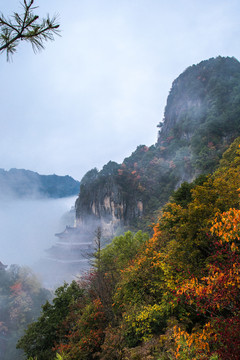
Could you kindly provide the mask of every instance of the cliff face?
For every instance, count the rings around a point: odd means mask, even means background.
[[[240,64],[239,61],[234,58],[225,57],[218,57],[203,61],[196,65],[193,65],[189,67],[173,81],[172,86],[167,101],[164,117],[164,127],[162,133],[173,128],[177,122],[183,118],[183,115],[189,115],[189,111],[191,111],[192,119],[197,121],[200,117],[203,121],[212,104],[214,106],[216,111],[221,109],[221,105],[219,101],[223,101],[225,96],[225,104],[230,99],[226,97],[227,93],[231,97],[232,86],[238,85]],[[223,108],[224,102],[222,105],[222,110]]]
[[[80,195],[76,203],[76,211],[77,221],[79,225],[90,220],[100,224],[106,229],[109,234],[116,231],[117,227],[122,226],[126,228],[136,227],[144,228],[149,222],[154,221],[154,212],[166,202],[172,192],[184,181],[191,181],[200,174],[211,173],[215,168],[222,154],[229,145],[240,133],[240,63],[234,58],[219,58],[204,61],[185,70],[173,83],[168,97],[163,121],[158,125],[160,129],[157,144],[147,147],[143,145],[139,146],[131,156],[125,159],[121,165],[111,162],[104,166],[100,172],[94,169],[87,173],[81,183]]]
[[[131,221],[142,216],[143,212],[143,205],[138,192],[131,183],[127,184],[127,180],[125,178],[126,184],[121,183],[119,175],[116,174],[106,175],[100,172],[96,180],[91,183],[82,184],[79,197],[76,202],[76,211],[77,227],[86,224],[94,228],[101,226],[105,237],[113,236],[116,230],[124,226],[128,227]],[[132,189],[131,193],[128,193],[126,186]]]

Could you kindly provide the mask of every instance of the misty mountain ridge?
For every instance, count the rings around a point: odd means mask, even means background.
[[[156,215],[161,207],[166,203],[172,193],[185,181],[191,182],[202,174],[210,174],[215,170],[223,153],[240,133],[240,62],[233,57],[223,57],[219,56],[189,67],[174,81],[168,97],[163,120],[158,124],[159,130],[157,143],[149,147],[142,145],[138,146],[136,150],[120,164],[110,161],[100,172],[96,168],[89,171],[81,181],[80,193],[76,203],[76,212],[77,222],[80,227],[90,220],[102,226],[104,232],[109,236],[113,235],[121,229],[149,229],[148,225],[156,219]]]
[[[7,198],[15,198],[19,199],[26,198],[60,198],[73,196],[79,194],[80,182],[75,180],[71,177],[67,175],[66,176],[50,175],[41,175],[35,172],[29,170],[12,168],[8,171],[0,169],[0,199]]]

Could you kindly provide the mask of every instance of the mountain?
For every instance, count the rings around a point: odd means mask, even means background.
[[[161,215],[154,225],[152,238],[140,231],[133,233],[128,231],[123,235],[117,236],[105,247],[101,247],[101,234],[98,230],[95,252],[88,272],[81,272],[70,285],[65,283],[55,291],[55,297],[52,302],[46,302],[39,318],[28,326],[16,347],[24,350],[27,359],[52,360],[63,359],[80,360],[138,360],[142,359],[161,360],[183,359],[222,360],[239,360],[240,348],[240,226],[239,222],[240,216],[239,192],[240,186],[240,136],[225,151],[216,171],[199,186],[195,182],[182,184],[162,210]],[[23,278],[13,276],[15,283],[6,283],[7,271],[3,268],[0,272],[5,285],[3,295],[7,294],[9,301],[3,301],[4,310],[3,325],[11,324],[12,313],[16,314],[14,320],[24,319],[31,310],[32,304],[30,275],[27,276],[27,288]],[[63,233],[57,235],[64,245],[68,237],[68,232],[72,233],[72,246],[76,244],[78,228],[68,229]],[[2,333],[3,346],[12,341],[16,327],[10,327],[10,331]],[[30,306],[20,306],[26,303],[26,293],[31,300]],[[72,247],[72,255],[76,255],[76,248]]]
[[[73,264],[80,261],[83,254],[92,257],[91,268],[79,276],[69,285],[65,283],[55,291],[55,299],[43,305],[40,317],[28,327],[15,348],[23,350],[27,358],[50,359],[96,359],[100,360],[181,359],[238,360],[240,351],[240,223],[239,191],[240,187],[240,136],[233,140],[239,133],[240,65],[236,59],[217,57],[200,63],[189,68],[175,80],[168,98],[163,121],[159,125],[158,142],[150,147],[141,144],[121,165],[111,161],[99,172],[95,167],[82,178],[80,194],[76,202],[77,219],[79,227],[68,227],[61,233],[56,234],[58,238],[57,246],[53,251],[59,260],[65,260],[68,255]],[[6,326],[15,315],[13,320],[26,319],[26,293],[30,300],[29,312],[34,301],[30,290],[32,282],[29,276],[13,277],[2,264],[1,274],[5,285],[5,294],[11,301],[7,303],[2,324],[2,335],[3,349],[15,335],[14,330],[9,332]],[[122,227],[136,227],[147,223],[161,206],[161,213],[153,227],[152,237],[140,231],[117,236],[104,248],[99,227],[93,241],[94,228],[100,224],[106,236]]]
[[[42,197],[59,198],[71,196],[79,194],[80,182],[75,180],[69,176],[45,175],[40,175],[37,173],[29,170],[19,169],[11,169],[7,171],[0,169],[0,198],[7,198],[11,197],[18,198],[29,198]]]
[[[155,214],[166,202],[171,194],[185,181],[192,181],[201,174],[213,173],[222,154],[236,137],[240,135],[240,63],[234,58],[218,56],[189,67],[174,81],[168,97],[163,120],[158,124],[159,130],[157,143],[149,147],[141,144],[121,165],[111,161],[100,171],[93,169],[88,172],[81,181],[80,194],[76,202],[76,216],[78,225],[90,223],[91,227],[101,225],[104,235],[110,236],[121,230],[141,228],[146,229],[155,218]]]

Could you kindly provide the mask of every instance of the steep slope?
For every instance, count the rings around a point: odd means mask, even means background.
[[[133,228],[137,226],[143,228],[150,222],[154,220],[154,212],[166,202],[173,190],[177,188],[183,181],[191,181],[200,174],[213,172],[222,154],[227,147],[240,133],[240,63],[234,58],[217,57],[202,62],[186,69],[173,83],[168,97],[163,121],[158,124],[160,129],[157,143],[148,148],[144,145],[139,146],[131,156],[125,159],[121,165],[111,162],[104,166],[100,172],[94,169],[87,173],[83,179],[79,197],[76,202],[76,213],[78,225],[92,221],[100,225],[110,233],[115,232],[118,227]]]
[[[17,347],[23,349],[26,355],[43,360],[48,359],[56,360],[56,352],[64,359],[133,360],[140,359],[165,360],[180,359],[239,360],[240,348],[240,226],[239,222],[240,216],[239,190],[240,186],[240,136],[232,144],[224,154],[216,171],[206,179],[200,186],[195,183],[182,185],[173,195],[174,199],[167,203],[154,227],[154,234],[150,238],[140,231],[134,234],[129,231],[123,235],[115,237],[108,246],[96,250],[91,269],[69,285],[65,284],[56,291],[52,305],[48,304],[44,305],[40,318],[29,326],[24,335],[18,342]],[[180,192],[186,185],[191,186],[192,192]],[[93,171],[89,176],[94,177],[97,171]],[[11,298],[15,297],[12,290]]]
[[[202,61],[199,65],[194,65],[185,70],[172,84],[172,88],[168,97],[165,110],[164,121],[157,125],[162,129],[159,131],[158,146],[162,151],[162,155],[166,158],[177,159],[182,157],[178,150],[185,153],[184,155],[191,158],[192,174],[213,171],[223,151],[236,136],[236,132],[240,132],[240,123],[239,119],[240,107],[240,63],[234,58],[227,58],[220,57]]]
[[[0,198],[7,197],[21,198],[30,197],[45,197],[58,198],[76,195],[80,192],[79,191],[80,183],[69,176],[45,175],[39,175],[38,173],[27,170],[21,169],[11,169],[7,171],[0,169]]]

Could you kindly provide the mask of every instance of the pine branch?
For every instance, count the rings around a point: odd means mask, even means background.
[[[57,18],[56,16],[51,19],[47,15],[47,19],[42,19],[39,23],[39,16],[33,14],[33,10],[38,7],[33,7],[34,0],[24,0],[24,4],[21,4],[24,9],[24,13],[21,15],[15,12],[12,18],[14,19],[14,23],[11,19],[6,19],[2,13],[0,16],[0,53],[6,50],[7,56],[7,60],[9,60],[11,55],[15,52],[20,40],[24,40],[30,42],[33,48],[34,52],[41,51],[39,50],[44,49],[44,42],[48,40],[53,41],[54,39],[54,35],[59,35],[59,24],[57,24]]]

